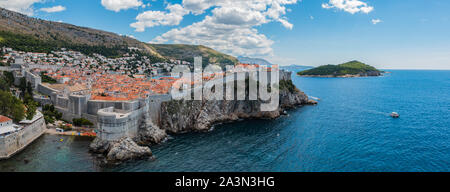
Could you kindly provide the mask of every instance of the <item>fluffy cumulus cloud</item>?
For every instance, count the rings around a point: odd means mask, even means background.
[[[364,13],[370,13],[374,8],[366,3],[362,1],[358,0],[330,0],[329,3],[323,3],[322,6],[323,8],[328,9],[336,9],[345,11],[349,13],[354,14],[359,12]]]
[[[203,21],[195,23],[184,28],[178,29],[173,29],[155,38],[152,43],[165,43],[169,41],[174,43],[189,44],[205,45],[224,52],[234,55],[244,55],[263,56],[272,54],[272,47],[273,41],[269,39],[264,35],[259,33],[256,29],[243,25],[230,25],[215,22],[213,17],[207,16]]]
[[[184,8],[185,8],[193,13],[197,15],[200,14],[204,13],[204,11],[214,5],[214,1],[208,0],[183,0],[182,4]]]
[[[269,39],[258,31],[255,27],[272,22],[278,22],[287,29],[291,29],[294,27],[285,16],[288,10],[285,6],[296,4],[298,0],[184,0],[179,4],[169,4],[164,12],[160,11],[147,11],[138,15],[136,18],[137,22],[130,24],[138,31],[143,31],[147,28],[160,25],[174,26],[179,24],[185,15],[190,14],[199,15],[207,12],[211,13],[205,16],[203,20],[182,28],[175,28],[153,39],[152,43],[166,43],[170,42],[174,43],[197,44],[205,45],[224,52],[234,55],[261,56],[273,55],[272,47],[273,41]]]
[[[32,5],[35,3],[41,2],[44,0],[0,0],[0,7],[10,10],[22,13],[30,16],[33,15],[34,11]]]
[[[101,4],[107,9],[113,11],[118,12],[121,10],[125,10],[127,9],[139,7],[144,5],[142,1],[143,0],[101,0]]]
[[[170,4],[165,8],[169,11],[168,12],[158,11],[147,11],[140,14],[136,17],[137,22],[131,24],[130,26],[136,29],[136,31],[141,32],[145,31],[145,28],[157,26],[162,25],[167,25],[171,26],[180,24],[180,23],[185,15],[189,13],[188,11],[183,8],[180,4]]]
[[[61,12],[67,9],[63,6],[59,5],[57,6],[45,8],[41,8],[40,10],[48,13]]]

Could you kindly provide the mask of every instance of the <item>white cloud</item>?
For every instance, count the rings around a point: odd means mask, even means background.
[[[113,11],[118,12],[121,10],[127,10],[127,9],[139,7],[144,5],[142,1],[143,0],[101,0],[101,4],[107,9]]]
[[[204,11],[208,9],[212,6],[214,5],[214,1],[210,0],[183,0],[182,4],[184,8],[188,10],[197,15],[200,14],[204,13]]]
[[[147,11],[140,14],[136,17],[137,22],[130,24],[131,27],[136,28],[136,31],[141,32],[145,31],[145,28],[157,26],[162,25],[167,25],[171,26],[180,24],[184,16],[184,15],[188,14],[188,11],[184,9],[181,5],[177,4],[171,5],[173,4],[170,4],[165,8],[170,11],[168,13],[160,11]]]
[[[283,19],[278,19],[279,22],[286,28],[291,30],[292,28],[293,30],[293,24],[289,23],[287,20]]]
[[[379,19],[373,19],[371,20],[372,24],[374,24],[375,25],[383,21]]]
[[[59,5],[57,6],[45,8],[41,8],[40,10],[45,12],[50,13],[65,11],[66,9],[66,7]]]
[[[146,27],[151,27],[161,25],[178,25],[186,14],[192,14],[196,15],[203,14],[210,9],[210,14],[206,15],[203,20],[182,28],[173,29],[153,39],[151,43],[171,43],[200,44],[234,55],[247,55],[245,56],[269,55],[273,54],[272,46],[274,42],[259,32],[255,27],[271,22],[278,22],[287,29],[293,29],[293,24],[289,22],[285,16],[286,12],[288,12],[287,5],[296,4],[298,0],[183,0],[181,4],[174,4],[180,6],[184,11],[179,10],[177,11],[170,10],[166,12],[156,11],[148,11],[138,15],[136,23],[130,24],[138,31],[144,31]]]
[[[354,14],[360,12],[368,14],[369,13],[374,9],[373,7],[362,1],[358,0],[330,0],[329,3],[323,3],[321,8],[330,9],[336,8],[336,9],[345,11],[349,13]]]
[[[32,16],[34,12],[32,5],[35,3],[41,2],[44,0],[0,0],[0,7],[13,11],[19,12],[27,15]]]
[[[169,41],[174,43],[189,44],[204,45],[234,55],[271,55],[273,50],[271,48],[273,41],[269,39],[264,35],[259,33],[256,29],[247,26],[231,25],[216,23],[212,17],[207,16],[204,20],[193,24],[184,28],[178,29],[173,29],[154,39],[152,43],[165,43]]]

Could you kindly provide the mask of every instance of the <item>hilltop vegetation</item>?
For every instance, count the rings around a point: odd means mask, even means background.
[[[268,61],[264,59],[258,58],[254,58],[239,56],[237,59],[242,63],[250,64],[265,65],[269,66],[274,65]]]
[[[42,40],[38,38],[31,35],[16,34],[11,32],[4,31],[0,31],[0,39],[3,39],[0,42],[0,47],[9,47],[18,50],[28,52],[37,52],[50,53],[51,51],[55,51],[61,48],[67,48],[76,51],[78,51],[84,54],[89,55],[96,53],[101,54],[108,57],[116,57],[127,52],[128,48],[123,46],[119,46],[109,47],[98,45],[92,45],[74,44],[70,43],[60,40]]]
[[[381,75],[381,71],[371,66],[358,61],[352,61],[338,65],[326,65],[315,68],[308,70],[298,72],[298,75],[305,76],[332,76],[336,77],[347,76],[377,76]]]
[[[94,46],[99,46],[112,47],[120,45],[138,46],[142,43],[132,38],[131,38],[104,31],[87,28],[59,22],[55,22],[34,18],[15,12],[0,8],[0,22],[1,30],[11,32],[15,34],[30,35],[44,41],[60,41],[75,44]]]
[[[153,47],[159,54],[166,58],[171,59],[175,59],[187,61],[193,63],[194,61],[194,57],[199,56],[203,56],[203,62],[202,62],[204,66],[210,63],[217,63],[223,65],[221,66],[228,65],[235,65],[238,61],[237,59],[229,55],[224,54],[207,47],[200,45],[194,45],[172,44],[149,44],[149,46]]]
[[[63,47],[89,55],[93,53],[97,53],[109,57],[117,57],[129,52],[128,47],[136,47],[140,49],[140,54],[150,57],[152,62],[158,62],[165,61],[169,59],[182,60],[193,62],[193,56],[202,56],[204,63],[219,63],[223,65],[233,64],[237,63],[237,59],[229,55],[224,54],[204,46],[188,45],[164,45],[143,43],[133,38],[113,33],[59,22],[55,22],[34,18],[15,12],[0,8],[0,47],[4,46],[14,48],[15,50],[35,52],[50,52]]]

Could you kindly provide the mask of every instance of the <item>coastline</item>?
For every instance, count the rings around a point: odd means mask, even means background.
[[[44,133],[50,135],[55,135],[72,136],[89,137],[95,137],[95,134],[88,132],[82,133],[84,132],[72,131],[59,132],[55,130],[57,129],[47,128]]]
[[[337,76],[329,75],[298,75],[297,73],[297,76],[304,77],[308,77],[325,78],[353,78],[370,77],[378,77],[385,76],[382,74],[386,73],[390,73],[388,72],[383,72],[379,74],[381,75],[363,75],[357,74],[355,75],[349,74]]]
[[[267,102],[260,100],[226,100],[225,98],[221,100],[208,100],[204,94],[202,100],[172,100],[161,102],[159,121],[155,125],[146,112],[138,123],[136,132],[132,134],[126,134],[118,139],[112,139],[105,137],[104,133],[110,133],[110,131],[99,131],[97,138],[90,144],[90,151],[104,156],[107,163],[119,164],[125,161],[144,158],[153,156],[150,146],[157,145],[166,140],[168,133],[175,134],[194,132],[206,132],[216,125],[222,123],[248,119],[275,119],[283,115],[287,114],[286,110],[306,105],[314,105],[319,102],[309,99],[307,95],[295,87],[291,78],[292,72],[282,72],[280,80],[284,82],[280,88],[279,103],[278,108],[272,111],[263,111],[261,106]],[[247,91],[245,97],[249,99],[249,94]],[[248,84],[244,80],[243,84]],[[108,128],[103,125],[102,128]]]
[[[197,171],[201,172],[254,171],[259,172],[286,171],[291,172],[308,171],[414,171],[418,169],[429,171],[446,171],[450,168],[444,163],[450,155],[442,153],[442,150],[449,146],[449,141],[437,133],[447,133],[448,120],[442,118],[442,114],[434,113],[447,110],[439,98],[446,98],[449,88],[445,87],[449,71],[406,71],[397,71],[383,79],[379,78],[354,79],[369,89],[358,89],[351,93],[352,86],[336,87],[332,82],[351,83],[350,79],[337,79],[303,78],[293,75],[293,81],[303,91],[322,100],[319,106],[307,106],[287,111],[290,115],[284,115],[274,120],[245,120],[233,123],[216,124],[213,131],[205,132],[191,132],[187,134],[170,134],[172,138],[162,144],[150,146],[156,160],[145,159],[128,162],[119,165],[103,166],[98,159],[99,155],[89,153],[87,149],[91,140],[87,137],[54,136],[45,135],[11,159],[0,162],[0,171],[62,171],[93,171],[158,172]],[[411,106],[395,110],[404,114],[403,118],[394,120],[387,115],[395,106]],[[311,161],[307,156],[313,156],[322,159],[336,158],[337,160],[328,164],[323,161]],[[411,148],[426,149],[429,153],[410,151]],[[405,143],[399,142],[398,138],[406,138],[413,139]],[[356,156],[368,157],[357,161],[351,158]],[[401,93],[393,95],[389,93],[399,89]],[[398,148],[398,153],[392,154],[394,148]],[[417,89],[409,89],[413,85],[418,85]],[[423,115],[424,110],[434,112]],[[388,138],[384,141],[380,141],[379,137]],[[58,142],[60,138],[64,138],[64,142]],[[353,123],[350,128],[346,123]],[[347,97],[355,97],[348,101]],[[335,107],[339,102],[341,107]],[[26,164],[23,160],[30,160]],[[444,91],[438,90],[444,87]],[[375,102],[364,102],[370,100]]]

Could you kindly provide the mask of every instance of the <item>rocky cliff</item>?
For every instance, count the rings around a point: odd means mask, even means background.
[[[265,101],[257,100],[208,100],[204,99],[200,101],[198,100],[174,100],[162,104],[161,119],[161,128],[172,133],[180,133],[192,131],[205,131],[209,130],[211,126],[217,123],[232,121],[235,121],[239,119],[271,119],[276,118],[283,114],[285,109],[292,108],[303,105],[310,104],[316,104],[316,102],[308,99],[306,95],[295,87],[290,79],[288,79],[279,81],[290,86],[282,86],[280,82],[280,93],[279,108],[274,111],[261,111],[261,105]]]
[[[301,92],[291,93],[287,91],[281,91],[280,96],[280,108],[275,111],[261,111],[260,107],[263,102],[259,100],[253,101],[243,100],[245,101],[227,101],[223,100],[219,101],[193,101],[177,100],[162,104],[161,127],[171,133],[180,133],[192,131],[208,131],[212,125],[216,123],[231,121],[235,121],[239,119],[256,119],[265,118],[270,119],[279,117],[283,113],[284,109],[306,104],[310,103],[307,96]]]
[[[286,113],[285,109],[294,108],[298,106],[310,104],[316,104],[316,102],[308,99],[306,95],[295,87],[291,80],[291,73],[285,72],[279,75],[281,79],[278,86],[280,91],[279,106],[275,111],[261,111],[261,106],[266,101],[256,100],[210,100],[206,99],[200,100],[174,100],[162,103],[161,110],[161,122],[159,126],[152,123],[148,114],[144,115],[143,120],[140,124],[138,135],[134,138],[124,138],[118,141],[103,141],[99,139],[95,139],[89,148],[96,153],[104,154],[108,162],[119,162],[151,156],[152,152],[148,146],[151,144],[159,144],[167,138],[166,131],[172,133],[181,133],[193,131],[208,131],[214,124],[224,122],[235,121],[239,119],[272,119]],[[246,94],[247,99],[249,94],[247,89]]]

